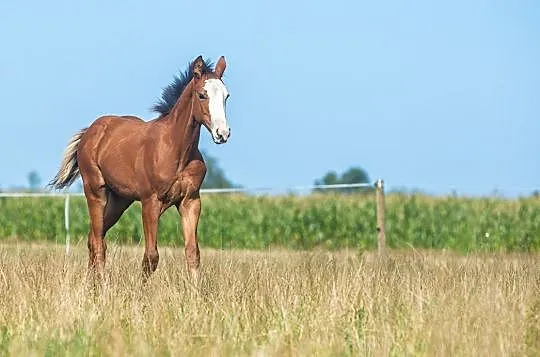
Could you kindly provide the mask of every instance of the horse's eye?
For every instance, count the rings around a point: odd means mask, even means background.
[[[206,95],[203,93],[199,93],[198,95],[201,100],[207,99]]]

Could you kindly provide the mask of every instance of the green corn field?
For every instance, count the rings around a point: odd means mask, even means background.
[[[198,231],[201,246],[215,248],[239,248],[262,249],[272,247],[282,247],[294,249],[308,249],[315,248],[338,249],[343,248],[376,249],[376,209],[374,196],[370,195],[317,194],[306,196],[289,196],[209,195],[202,195],[203,209]],[[387,245],[392,248],[448,249],[461,252],[480,251],[538,251],[540,247],[540,199],[534,197],[517,199],[446,197],[432,197],[420,195],[388,194],[386,198],[386,221]],[[64,199],[53,197],[49,198],[0,198],[0,239],[14,239],[28,241],[51,241],[61,243],[65,240],[64,215]],[[121,219],[107,234],[107,241],[125,244],[138,244],[143,238],[140,205],[137,201],[126,211]],[[180,221],[174,206],[163,214],[160,221],[158,241],[160,245],[178,246],[183,244]],[[76,242],[85,241],[89,222],[84,197],[72,197],[70,205],[70,236]]]

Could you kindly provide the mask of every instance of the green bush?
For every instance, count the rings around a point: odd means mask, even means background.
[[[203,209],[198,231],[201,246],[219,248],[243,248],[260,249],[272,246],[279,246],[296,249],[307,249],[317,247],[333,249],[348,247],[366,249],[376,248],[376,209],[374,197],[370,195],[321,195],[308,196],[262,197],[239,195],[202,195]],[[450,249],[464,252],[473,251],[538,251],[540,247],[540,198],[528,198],[509,200],[494,198],[427,197],[420,195],[407,195],[391,194],[386,197],[386,226],[388,246],[395,248],[425,248]],[[60,198],[0,198],[0,235],[1,239],[14,238],[31,241],[44,240],[63,242],[65,236],[64,221],[64,200]],[[140,205],[137,201],[108,233],[107,240],[122,243],[136,243],[143,239]],[[180,220],[176,209],[172,207],[164,213],[160,221],[158,241],[160,245],[182,245]],[[83,197],[72,197],[70,207],[71,239],[86,239],[88,224],[86,203]]]

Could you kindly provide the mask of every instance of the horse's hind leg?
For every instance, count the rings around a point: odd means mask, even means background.
[[[120,218],[124,212],[133,202],[133,200],[122,197],[116,194],[112,191],[108,190],[106,208],[105,206],[104,221],[103,236],[105,236],[107,232]],[[106,244],[104,241],[105,246],[106,248]]]
[[[119,196],[112,191],[108,189],[107,192],[107,200],[103,220],[103,231],[102,242],[105,253],[107,249],[107,245],[105,237],[110,228],[112,228],[120,218],[126,209],[132,204],[133,200],[132,200]]]
[[[85,184],[84,188],[90,220],[90,228],[88,238],[89,260],[88,267],[90,271],[96,271],[101,276],[104,268],[106,248],[103,241],[104,231],[104,214],[107,201],[107,195],[105,186],[95,187]]]
[[[89,258],[88,266],[90,270],[96,270],[102,276],[105,263],[107,246],[104,238],[107,232],[119,219],[125,210],[130,206],[133,201],[119,196],[105,187],[101,187],[97,189],[93,189],[89,187],[85,187],[85,193],[87,200],[91,224],[88,240]]]

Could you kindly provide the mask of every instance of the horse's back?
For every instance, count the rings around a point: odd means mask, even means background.
[[[130,135],[129,133],[138,133],[144,129],[146,122],[135,116],[122,116],[106,115],[98,118],[88,127],[84,135],[83,139],[90,142],[101,141],[106,138],[112,136],[116,137],[120,134],[121,136]]]
[[[136,116],[127,116],[106,115],[98,118],[91,124],[83,135],[82,142],[83,146],[92,146],[96,148],[99,146],[109,146],[109,143],[114,143],[120,140],[124,141],[130,139],[129,141],[135,142],[138,138],[142,137],[149,125],[149,123]]]
[[[124,115],[122,116],[111,116],[114,118],[118,118],[122,119],[135,121],[138,122],[145,122],[144,120],[136,116],[128,115]]]
[[[112,126],[114,127],[119,126],[125,126],[125,125],[137,127],[141,125],[147,123],[139,117],[127,115],[122,116],[114,115],[105,115],[96,119],[89,127],[89,129],[93,127],[100,129],[106,128]]]

